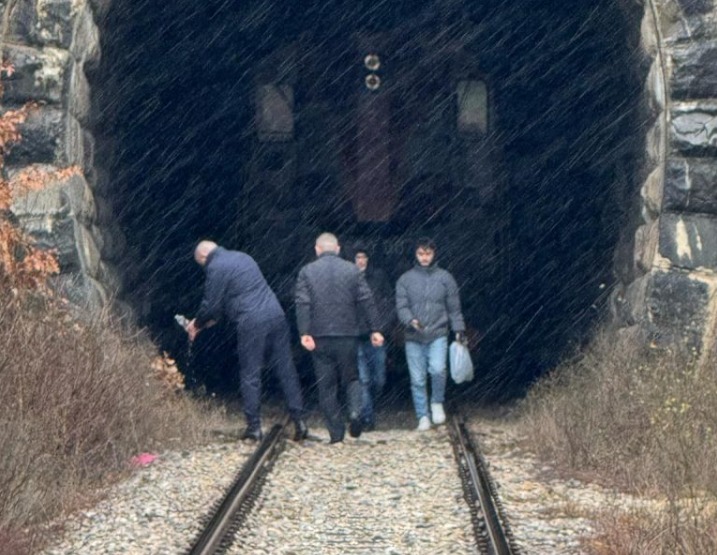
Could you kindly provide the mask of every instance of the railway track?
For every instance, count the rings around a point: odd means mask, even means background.
[[[496,495],[495,486],[488,475],[486,463],[460,417],[452,417],[446,426],[429,434],[414,435],[403,444],[379,440],[373,444],[360,440],[336,447],[307,442],[307,446],[287,445],[284,429],[288,422],[275,425],[240,471],[227,493],[206,518],[206,525],[189,551],[189,555],[207,555],[218,553],[262,552],[261,522],[251,520],[264,510],[261,505],[277,504],[276,517],[266,516],[270,521],[292,518],[299,521],[312,519],[324,528],[324,532],[307,534],[301,527],[297,528],[296,548],[287,548],[286,553],[404,553],[393,548],[383,523],[390,518],[392,508],[417,503],[415,522],[406,525],[401,541],[408,552],[433,552],[427,544],[424,550],[410,528],[436,528],[425,538],[440,537],[445,542],[446,530],[456,533],[465,543],[464,552],[494,555],[510,555],[519,553]],[[386,495],[387,501],[379,503],[368,484],[382,481],[381,462],[393,464],[387,453],[405,452],[409,457],[423,456],[431,463],[425,465],[426,476],[412,475],[400,484],[390,484],[398,493]],[[262,488],[270,490],[282,453],[288,470],[298,472],[324,473],[317,483],[329,485],[328,493],[317,493],[313,507],[307,498],[319,489],[308,481],[292,479],[288,485],[277,485],[274,492],[262,494]],[[437,515],[421,516],[421,499],[427,497],[432,500],[465,501],[464,513],[445,504]],[[331,458],[339,450],[344,450],[345,459],[356,459],[355,465],[332,463]],[[456,468],[461,483],[452,488],[446,485],[446,475],[456,479]],[[445,455],[447,441],[452,447],[453,455]],[[460,524],[444,522],[451,519],[466,523],[463,531]],[[450,512],[456,513],[449,518],[442,515]],[[269,530],[269,534],[276,536],[278,532]],[[262,495],[270,496],[262,501]]]

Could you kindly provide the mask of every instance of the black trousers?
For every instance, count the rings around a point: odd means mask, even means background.
[[[312,354],[313,365],[316,377],[319,396],[319,403],[332,441],[342,441],[345,431],[345,421],[339,398],[340,389],[344,391],[350,418],[358,418],[360,413],[362,389],[359,380],[357,365],[358,341],[356,337],[314,337],[316,347]]]
[[[238,343],[237,351],[239,364],[241,395],[248,426],[260,426],[261,371],[266,361],[276,374],[291,417],[296,420],[303,417],[303,401],[300,382],[292,356],[289,327],[285,317],[280,317],[272,320],[250,325],[237,325]]]

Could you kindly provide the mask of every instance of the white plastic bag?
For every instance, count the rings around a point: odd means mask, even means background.
[[[474,369],[469,350],[465,344],[454,341],[450,344],[449,351],[449,364],[451,377],[456,384],[472,381],[474,374]]]

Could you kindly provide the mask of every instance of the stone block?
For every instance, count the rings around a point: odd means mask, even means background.
[[[645,206],[652,219],[654,219],[659,215],[662,202],[663,180],[663,171],[661,166],[657,166],[647,177],[641,189],[641,196]]]
[[[75,9],[78,2],[74,0],[18,0],[10,6],[7,18],[8,22],[7,41],[26,45],[47,46],[53,46],[68,50],[72,40],[74,24]]]
[[[23,166],[37,163],[42,164],[64,164],[63,148],[66,135],[66,127],[65,118],[62,110],[52,107],[43,107],[36,110],[31,111],[27,119],[20,127],[21,141],[14,145],[6,158],[6,165],[11,166]]]
[[[91,109],[90,86],[81,64],[77,63],[73,63],[70,70],[69,87],[67,98],[67,104],[70,114],[74,116],[82,125],[89,126]]]
[[[671,45],[683,42],[692,42],[704,39],[717,37],[717,11],[712,0],[672,0],[661,7],[661,31],[664,44]]]
[[[646,148],[647,161],[650,167],[656,166],[660,164],[664,156],[664,129],[665,123],[662,117],[659,117],[655,119],[654,123],[648,131],[646,137]]]
[[[75,305],[86,309],[92,312],[107,306],[110,298],[103,284],[96,280],[86,275],[76,272],[66,273],[54,277],[51,281],[53,288]]]
[[[677,267],[689,269],[707,268],[712,270],[717,269],[717,217],[697,214],[683,214],[665,213],[660,217],[659,244],[659,253]]]
[[[654,259],[658,244],[659,234],[659,222],[655,221],[648,224],[642,225],[635,231],[634,248],[634,262],[637,274],[648,272],[652,269]]]
[[[98,277],[99,269],[99,265],[101,260],[100,251],[89,229],[82,225],[78,225],[75,229],[75,235],[80,257],[82,271],[87,275],[94,278]]]
[[[82,222],[91,219],[93,208],[92,196],[87,184],[82,176],[76,175],[60,182],[49,182],[39,190],[23,191],[15,191],[11,210],[24,230],[30,234],[41,248],[56,249],[62,271],[73,272],[96,268],[100,256],[93,256],[92,245],[87,245],[82,230]],[[39,167],[48,171],[57,169],[52,167]],[[11,180],[15,172],[10,171]]]
[[[678,100],[688,100],[717,97],[717,40],[699,41],[683,45],[678,45],[673,48],[671,53],[672,63],[672,70],[670,78],[670,88],[672,98]]]
[[[653,114],[659,114],[665,109],[666,101],[665,103],[666,95],[665,84],[662,69],[659,58],[653,58],[648,74],[646,83],[647,103]]]
[[[709,284],[697,279],[685,272],[673,270],[664,272],[660,271],[652,273],[646,294],[646,304],[648,317],[657,335],[658,342],[667,346],[676,342],[680,345],[699,352],[710,321],[709,306],[713,291]]]
[[[69,56],[66,51],[53,48],[38,49],[25,46],[7,45],[3,47],[3,57],[14,65],[14,74],[3,78],[3,101],[4,105],[21,104],[31,101],[37,101],[58,105],[62,103],[69,60]]]
[[[76,0],[36,0],[36,26],[35,30],[36,40],[42,44],[47,45],[54,45],[66,49],[70,47],[73,35],[74,21]]]
[[[100,42],[99,29],[95,23],[90,4],[86,4],[76,19],[74,34],[70,49],[70,53],[83,69],[86,65],[93,66],[99,62],[101,49]]]
[[[671,112],[672,116],[670,131],[670,146],[672,151],[679,155],[687,157],[693,156],[698,157],[717,156],[717,101],[706,101],[697,103],[683,103],[673,105]]]
[[[717,215],[717,159],[701,158],[692,159],[670,158],[667,163],[664,184],[663,209],[675,212],[696,212]]]
[[[632,326],[644,321],[646,317],[646,311],[645,296],[650,279],[650,275],[645,275],[628,284],[630,285],[619,284],[612,292],[610,296],[610,309],[614,320],[621,326]]]

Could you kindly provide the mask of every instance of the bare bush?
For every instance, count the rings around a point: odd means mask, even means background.
[[[624,341],[618,335],[606,335],[599,338],[584,352],[563,364],[534,388],[524,403],[525,425],[530,448],[565,469],[589,475],[603,482],[666,500],[664,507],[657,511],[658,518],[649,519],[650,530],[632,526],[641,520],[630,520],[631,526],[617,526],[616,530],[627,531],[623,540],[640,542],[643,531],[650,539],[651,548],[621,551],[594,551],[598,553],[698,553],[701,545],[714,544],[717,522],[712,511],[702,510],[717,499],[717,437],[717,376],[711,364],[699,364],[694,356],[669,350],[658,350]],[[657,525],[661,533],[652,536],[650,532]],[[694,533],[696,529],[711,531],[707,535]]]
[[[92,489],[128,469],[131,457],[139,452],[164,448],[177,444],[185,445],[201,437],[203,420],[196,405],[177,391],[177,383],[168,384],[157,378],[156,349],[142,334],[125,329],[108,314],[98,314],[90,320],[80,321],[72,317],[68,308],[56,301],[35,297],[33,301],[3,300],[0,309],[0,445],[0,531],[17,530],[28,524],[49,519]]]

